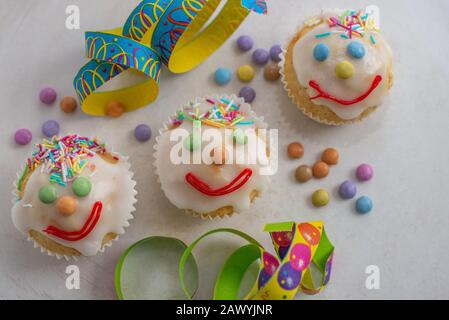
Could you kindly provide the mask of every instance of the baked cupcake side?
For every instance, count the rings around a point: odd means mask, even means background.
[[[105,145],[95,140],[73,134],[62,137],[54,137],[37,145],[37,149],[27,161],[15,184],[14,192],[15,196],[12,211],[12,220],[17,229],[26,234],[31,241],[44,252],[59,258],[64,257],[92,256],[102,251],[122,234],[132,218],[136,199],[135,183],[128,159],[120,154],[106,149]]]
[[[339,125],[358,122],[364,119],[381,105],[393,82],[392,63],[392,52],[370,15],[362,11],[344,11],[335,9],[324,11],[320,15],[309,20],[302,25],[300,29],[290,40],[280,62],[282,79],[287,92],[299,109],[307,116],[319,122],[331,125]]]
[[[261,167],[265,165],[248,157],[248,150],[256,145],[265,152],[265,156],[268,160],[266,136],[260,134],[267,127],[262,118],[257,117],[251,109],[250,105],[234,95],[223,95],[198,98],[184,105],[164,126],[156,139],[155,150],[154,154],[156,173],[162,189],[169,201],[179,208],[194,216],[204,218],[212,218],[228,216],[248,209],[250,205],[267,187],[270,181],[269,177],[263,174]],[[176,163],[173,159],[173,155],[177,157],[182,153],[190,157],[188,162]],[[215,144],[207,137],[217,133],[221,140]],[[197,149],[202,155],[199,161],[193,161],[194,153]],[[199,140],[194,136],[195,128],[201,127]],[[237,161],[237,156],[242,149],[245,157]],[[178,132],[185,132],[184,137],[180,137]]]

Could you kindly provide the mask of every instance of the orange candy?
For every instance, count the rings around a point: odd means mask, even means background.
[[[337,150],[333,148],[328,148],[324,150],[321,157],[321,160],[329,165],[335,165],[338,163],[339,159],[339,154]]]
[[[62,196],[57,202],[56,206],[59,213],[64,216],[69,216],[75,213],[75,212],[77,208],[77,201],[74,197],[70,196]]]
[[[315,163],[312,170],[313,170],[313,173],[314,177],[318,178],[322,178],[326,177],[329,173],[329,168],[328,164],[322,161],[320,161]]]
[[[293,142],[288,145],[288,155],[290,158],[294,158],[298,159],[302,157],[304,153],[304,148],[302,144],[298,142]]]
[[[115,101],[112,101],[108,103],[106,107],[106,114],[111,117],[115,118],[119,117],[123,114],[125,110],[123,105],[119,102]]]
[[[77,107],[77,101],[75,98],[68,96],[66,97],[64,97],[60,102],[60,107],[63,112],[67,113],[71,113],[75,111]]]

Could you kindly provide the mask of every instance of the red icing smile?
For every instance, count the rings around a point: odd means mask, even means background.
[[[208,185],[200,179],[190,172],[186,174],[185,178],[186,182],[200,192],[209,196],[220,196],[224,195],[229,194],[241,188],[250,178],[252,174],[252,170],[249,168],[245,168],[247,169],[242,170],[238,176],[225,186],[217,189],[213,189]]]
[[[77,231],[71,231],[71,232],[63,230],[51,225],[44,229],[43,232],[49,234],[67,241],[76,241],[80,240],[84,238],[91,233],[91,232],[95,227],[100,217],[102,209],[102,201],[97,201],[93,206],[90,215],[81,229]]]
[[[345,100],[335,97],[323,90],[320,86],[316,81],[312,80],[309,82],[309,86],[314,89],[319,93],[315,96],[311,98],[313,100],[318,98],[322,98],[333,101],[340,104],[347,106],[355,104],[362,101],[368,97],[376,88],[380,83],[382,81],[382,77],[381,75],[377,75],[374,79],[370,87],[365,93],[358,97],[352,100]]]

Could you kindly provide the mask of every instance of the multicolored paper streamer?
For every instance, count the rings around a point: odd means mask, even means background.
[[[228,0],[214,19],[206,26],[222,0],[143,0],[131,13],[122,28],[97,32],[85,32],[86,56],[90,61],[80,69],[74,80],[74,86],[81,103],[83,111],[89,114],[98,116],[105,115],[106,105],[112,101],[120,102],[127,111],[132,111],[153,102],[157,98],[160,74],[163,62],[173,73],[183,73],[189,71],[199,65],[221,46],[251,12],[267,14],[266,0]],[[112,91],[97,92],[98,88],[129,68],[130,72],[143,74],[147,79],[141,83]]]
[[[223,300],[233,300],[238,299],[238,295],[245,273],[256,260],[260,262],[258,277],[249,293],[245,296],[244,300],[282,300],[293,299],[299,291],[306,294],[318,294],[330,280],[334,248],[328,239],[322,222],[308,222],[302,223],[286,222],[267,225],[264,230],[270,233],[276,254],[273,255],[264,249],[262,245],[250,236],[240,231],[233,229],[215,229],[204,234],[187,246],[178,239],[170,238],[163,238],[177,248],[179,260],[179,278],[182,290],[175,285],[172,289],[175,293],[168,296],[173,297],[178,297],[182,291],[188,299],[192,299],[198,287],[198,269],[192,251],[199,243],[212,234],[223,233],[231,233],[246,240],[248,244],[241,247],[232,253],[225,262],[217,277],[214,290],[214,299]],[[135,274],[143,268],[150,269],[154,259],[144,259],[145,252],[152,253],[153,247],[149,242],[160,241],[162,237],[150,237],[135,244],[123,253],[116,268],[116,289],[119,299],[136,298],[134,299],[156,298],[161,297],[152,293],[139,295],[131,285],[126,274]],[[151,265],[141,266],[128,262],[135,259],[129,258],[135,248],[139,248],[142,244],[146,245],[146,251],[141,250],[141,254],[137,260],[144,264],[146,260]],[[181,242],[182,249],[178,248]],[[183,250],[182,256],[178,253]],[[128,263],[128,267],[123,266]]]

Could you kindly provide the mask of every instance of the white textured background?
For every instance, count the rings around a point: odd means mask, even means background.
[[[0,60],[1,134],[0,233],[0,298],[114,299],[113,271],[121,252],[131,244],[147,235],[174,236],[188,242],[204,231],[221,226],[236,227],[249,233],[270,247],[268,236],[261,231],[265,223],[288,220],[298,221],[323,219],[330,238],[336,247],[332,280],[326,290],[316,298],[326,299],[367,298],[449,298],[448,248],[449,234],[448,186],[449,82],[448,1],[376,1],[381,10],[382,28],[395,53],[395,85],[384,107],[362,124],[337,128],[321,126],[304,117],[291,103],[279,83],[274,84],[263,81],[261,69],[252,83],[258,94],[253,108],[273,127],[280,129],[281,147],[279,172],[273,179],[269,192],[248,211],[231,219],[203,221],[186,216],[167,201],[155,180],[152,165],[153,140],[143,144],[136,142],[132,135],[133,127],[143,121],[149,124],[155,134],[163,121],[188,99],[209,93],[238,92],[241,85],[235,78],[227,87],[217,87],[211,80],[211,73],[220,65],[234,69],[250,60],[250,55],[237,53],[234,40],[242,33],[253,35],[257,47],[269,48],[274,43],[285,43],[303,18],[318,12],[323,7],[365,6],[372,3],[361,1],[269,0],[269,16],[252,14],[232,38],[206,62],[191,73],[175,76],[164,73],[159,98],[154,104],[116,120],[88,117],[79,111],[72,115],[64,115],[56,105],[50,108],[39,103],[37,97],[40,87],[55,86],[60,96],[73,95],[72,78],[84,62],[83,31],[107,29],[121,25],[138,1],[102,0],[91,1],[83,0],[61,1],[1,0],[0,5]],[[139,199],[134,220],[124,236],[103,254],[76,262],[81,271],[81,289],[69,291],[65,287],[65,268],[69,263],[42,255],[16,231],[10,219],[12,182],[18,169],[32,150],[32,146],[18,147],[13,142],[14,131],[21,126],[32,130],[35,144],[41,137],[40,126],[47,118],[60,121],[63,133],[73,132],[105,138],[119,151],[130,156],[138,185]],[[371,163],[375,169],[374,181],[358,186],[360,193],[373,197],[375,208],[371,215],[359,216],[353,211],[353,201],[341,201],[335,194],[340,181],[353,177],[355,167],[362,162]],[[196,251],[201,273],[200,298],[211,298],[214,278],[223,259],[240,241],[217,237]],[[299,185],[293,179],[294,168],[303,162],[312,164],[326,146],[336,146],[341,153],[341,162],[325,180]],[[333,198],[327,207],[317,210],[309,205],[309,196],[318,186],[331,190]],[[81,31],[65,30],[65,9],[68,4],[78,4],[81,10]],[[293,140],[301,140],[307,150],[302,161],[287,160],[284,148]],[[380,267],[380,290],[367,290],[365,268],[373,264]]]

